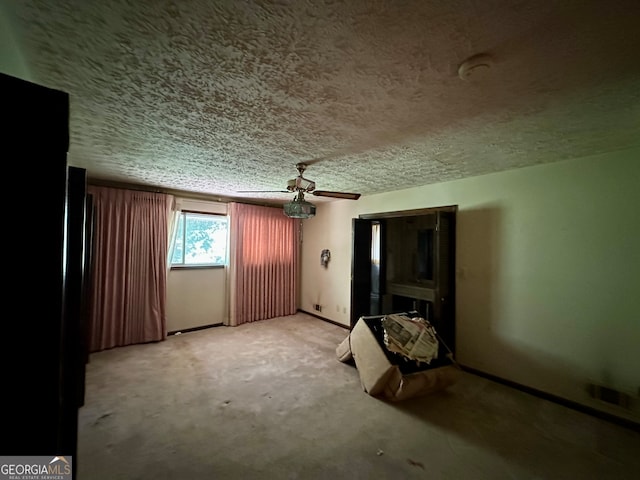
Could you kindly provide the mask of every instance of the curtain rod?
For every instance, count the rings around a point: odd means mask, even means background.
[[[277,204],[253,201],[242,199],[235,199],[227,197],[216,196],[211,194],[198,193],[150,186],[92,178],[87,178],[87,184],[97,186],[149,192],[167,194],[187,199],[213,201],[220,203],[227,203],[234,202],[253,205],[271,207],[282,207],[282,205]]]

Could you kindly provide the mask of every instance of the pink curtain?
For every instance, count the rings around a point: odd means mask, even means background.
[[[297,308],[298,286],[299,231],[300,221],[286,217],[281,208],[276,208],[230,203],[229,207],[231,239],[230,252],[230,325],[239,325],[243,323],[294,314]]]
[[[166,293],[168,233],[168,218],[173,198],[169,195],[113,188],[89,186],[87,192],[93,196],[95,206],[91,311],[89,344],[91,352],[132,344],[159,341],[166,338]]]

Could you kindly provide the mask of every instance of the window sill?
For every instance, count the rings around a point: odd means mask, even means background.
[[[181,270],[202,269],[223,269],[227,266],[225,265],[172,265],[169,270]]]

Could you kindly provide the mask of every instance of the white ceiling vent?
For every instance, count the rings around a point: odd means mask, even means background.
[[[474,77],[481,76],[478,74],[485,74],[490,69],[492,62],[491,56],[487,54],[477,54],[467,59],[461,63],[458,69],[458,75],[461,79],[466,80],[473,76]]]

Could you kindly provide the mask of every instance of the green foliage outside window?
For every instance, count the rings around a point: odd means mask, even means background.
[[[222,265],[226,264],[228,226],[226,217],[221,215],[181,212],[179,221],[176,231],[171,262],[172,266],[211,266]]]

